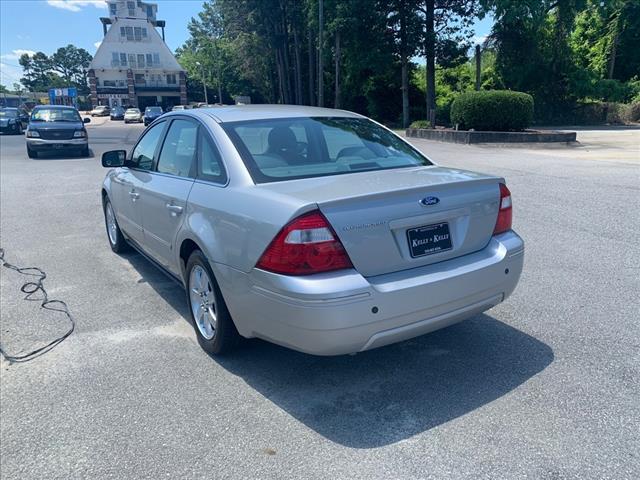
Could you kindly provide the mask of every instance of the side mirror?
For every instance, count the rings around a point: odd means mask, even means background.
[[[102,166],[107,168],[111,168],[120,167],[124,166],[126,159],[126,150],[114,150],[103,153],[102,158]]]
[[[84,118],[83,120],[83,124],[84,123],[86,124],[91,122],[91,119],[89,118]]]

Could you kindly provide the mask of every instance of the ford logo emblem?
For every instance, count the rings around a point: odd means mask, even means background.
[[[420,200],[419,203],[424,206],[430,206],[438,204],[440,200],[438,197],[433,196],[429,196]]]

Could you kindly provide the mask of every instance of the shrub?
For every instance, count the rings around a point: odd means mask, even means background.
[[[410,128],[415,129],[427,129],[431,128],[431,123],[427,120],[416,120],[410,124]]]
[[[523,130],[532,124],[534,102],[532,96],[524,93],[504,90],[495,90],[493,91],[477,91],[464,93],[457,97],[451,107],[451,120],[454,125],[458,124],[459,128],[489,131],[498,131]]]

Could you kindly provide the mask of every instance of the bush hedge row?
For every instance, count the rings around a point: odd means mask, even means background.
[[[491,91],[476,91],[463,93],[456,98],[451,107],[451,122],[455,127],[456,123],[460,129],[470,129],[488,131],[521,131],[530,126],[533,120],[534,106],[533,96],[525,93],[503,90],[495,90]]]

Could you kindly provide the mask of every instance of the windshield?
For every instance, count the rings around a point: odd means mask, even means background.
[[[162,113],[162,109],[159,107],[147,107],[145,111],[147,113]]]
[[[326,118],[312,118],[272,119],[221,124],[238,150],[255,182],[260,183],[386,169],[433,165],[430,161],[412,147],[390,132],[367,119],[338,117]]]
[[[16,118],[18,113],[17,110],[12,110],[6,109],[8,110],[2,109],[0,109],[0,117]]]
[[[31,121],[52,122],[83,122],[76,110],[71,108],[58,108],[54,109],[43,108],[32,111]]]

